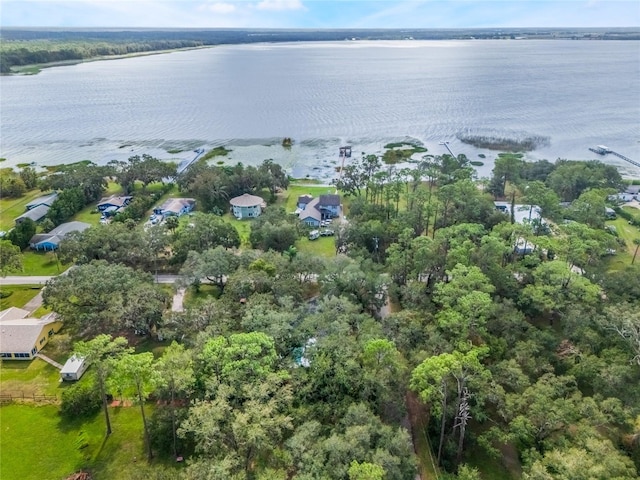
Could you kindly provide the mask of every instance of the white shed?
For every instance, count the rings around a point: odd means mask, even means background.
[[[79,380],[88,367],[87,363],[83,357],[79,357],[73,354],[66,362],[62,368],[60,373],[62,380],[69,381],[75,381]]]

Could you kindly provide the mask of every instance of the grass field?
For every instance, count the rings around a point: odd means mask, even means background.
[[[228,212],[222,216],[223,220],[231,224],[235,227],[239,234],[241,242],[241,248],[251,248],[250,242],[249,240],[251,228],[251,219],[238,220]]]
[[[43,192],[38,189],[34,189],[29,191],[22,197],[16,199],[14,198],[6,198],[0,199],[0,230],[8,231],[15,225],[14,219],[26,211],[26,204],[36,198],[45,194],[45,192]]]
[[[59,416],[57,405],[46,405],[11,404],[0,407],[0,439],[2,458],[0,465],[0,478],[29,480],[60,479],[81,469],[87,469],[92,473],[94,480],[116,480],[129,478],[132,470],[145,468],[146,462],[143,445],[140,413],[137,407],[124,407],[110,408],[113,434],[105,438],[105,427],[103,413],[84,419],[66,420]],[[147,406],[148,414],[153,407]]]
[[[325,257],[334,257],[336,253],[334,237],[322,237],[312,241],[307,238],[302,238],[296,242],[296,247],[299,252],[313,253],[313,254]]]
[[[16,275],[21,275],[48,276],[57,275],[63,272],[71,266],[67,264],[63,264],[59,262],[55,253],[53,252],[39,252],[33,251],[27,248],[27,249],[23,251],[23,271],[15,274]]]
[[[19,394],[23,392],[25,396],[34,395],[60,395],[64,386],[59,381],[59,370],[40,359],[38,358],[31,361],[3,361],[0,365],[0,386],[3,393]]]
[[[0,290],[3,294],[8,293],[11,295],[5,298],[0,298],[0,311],[11,307],[15,307],[22,308],[29,301],[37,295],[41,287],[37,285],[1,285]]]

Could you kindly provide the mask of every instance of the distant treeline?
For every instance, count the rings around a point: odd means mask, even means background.
[[[60,61],[81,60],[99,56],[116,55],[210,45],[264,42],[326,41],[347,40],[412,40],[536,38],[595,39],[640,39],[640,30],[631,28],[601,29],[440,29],[382,29],[285,30],[275,29],[254,29],[250,30],[228,29],[185,29],[151,30],[80,29],[64,30],[5,28],[0,33],[0,72],[9,73],[11,67]]]

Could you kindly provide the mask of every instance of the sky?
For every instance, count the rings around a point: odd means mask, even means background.
[[[640,0],[634,0],[214,0],[0,0],[0,27],[138,27],[163,28],[427,28],[541,27],[640,27]]]

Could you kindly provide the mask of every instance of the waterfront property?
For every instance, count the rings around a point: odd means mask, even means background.
[[[231,212],[237,219],[252,218],[258,217],[266,206],[265,201],[260,197],[246,193],[240,196],[230,199]]]
[[[301,221],[311,227],[317,227],[321,226],[323,220],[333,218],[340,216],[341,210],[341,200],[339,195],[333,194],[325,194],[318,197],[314,198],[309,195],[300,196],[298,200],[296,213]]]
[[[62,326],[62,322],[58,320],[56,313],[51,313],[41,318],[28,317],[29,311],[13,307],[0,312],[0,359],[5,360],[31,360],[47,343],[52,336],[59,331]]]
[[[620,201],[627,202],[635,200],[640,200],[640,185],[630,185],[625,188],[625,190],[618,193],[609,197],[609,199],[614,201],[616,200]]]
[[[112,196],[101,199],[97,206],[98,211],[103,212],[107,212],[112,215],[123,209],[131,202],[132,196],[111,195]]]
[[[164,202],[161,206],[154,208],[153,213],[164,218],[171,216],[181,216],[190,212],[194,209],[196,202],[194,198],[170,198]]]
[[[91,226],[87,223],[76,221],[71,222],[63,223],[49,232],[34,235],[29,241],[30,248],[35,250],[50,251],[56,250],[64,237],[69,233],[76,231],[84,231]]]

